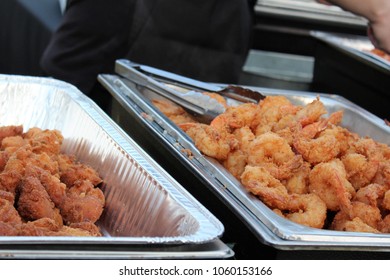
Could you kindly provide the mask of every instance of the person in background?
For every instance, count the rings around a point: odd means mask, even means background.
[[[384,51],[390,54],[390,0],[325,0],[316,0],[319,2],[325,4],[333,4],[338,6],[345,10],[361,16],[367,19],[369,23],[368,28],[368,36],[375,47]]]
[[[68,0],[62,23],[52,37],[41,59],[41,67],[46,75],[69,82],[77,87],[105,110],[109,96],[98,83],[97,78],[98,74],[114,73],[115,59],[126,58],[134,62],[149,65],[206,82],[237,83],[242,68],[250,48],[255,0],[118,0],[114,1],[98,0]]]

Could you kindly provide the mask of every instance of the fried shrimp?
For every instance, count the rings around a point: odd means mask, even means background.
[[[295,194],[290,196],[289,201],[289,207],[292,211],[284,216],[291,221],[295,222],[299,224],[319,229],[323,228],[327,215],[327,206],[321,198],[314,194],[309,194],[297,195]]]
[[[178,126],[181,128],[191,137],[195,144],[198,149],[203,153],[208,156],[213,157],[219,160],[225,160],[230,152],[238,147],[238,142],[236,138],[231,134],[224,131],[220,131],[211,126],[203,124],[197,123],[186,123]]]
[[[278,180],[271,175],[265,168],[258,166],[251,166],[247,165],[241,177],[241,181],[243,185],[248,191],[257,196],[261,198],[263,202],[271,208],[277,208],[283,210],[289,210],[289,196],[287,190],[283,184]]]
[[[313,227],[346,231],[383,232],[390,233],[390,217],[384,217],[390,212],[390,149],[388,145],[379,143],[368,137],[362,137],[342,127],[343,111],[327,112],[324,104],[318,97],[305,105],[296,105],[284,96],[267,96],[256,105],[251,103],[227,108],[225,112],[214,119],[210,125],[189,123],[179,125],[193,140],[198,149],[204,154],[216,159],[251,193],[256,196],[277,214],[294,222]]]
[[[334,218],[330,228],[336,230],[344,231],[346,226],[346,222],[352,221],[356,218],[360,219],[359,223],[361,227],[362,222],[363,223],[374,229],[377,229],[382,219],[380,211],[378,208],[358,201],[354,201],[351,203],[351,207],[348,212],[342,210],[337,213]]]
[[[235,150],[231,152],[227,156],[226,160],[223,161],[223,165],[235,178],[239,179],[241,175],[244,171],[245,167],[247,164],[247,160],[248,156],[247,153],[241,150]]]
[[[342,163],[339,159],[335,159],[325,163],[321,163],[315,166],[310,173],[309,178],[310,182],[309,187],[310,192],[318,195],[326,204],[328,209],[332,211],[337,211],[341,209],[350,209],[350,201],[355,194],[355,190],[346,178],[346,172]]]
[[[238,149],[231,151],[223,162],[224,167],[235,177],[239,179],[245,168],[247,164],[248,154],[248,149],[250,142],[256,137],[252,132],[248,126],[244,126],[235,130],[233,134],[238,141],[239,145]]]
[[[337,157],[340,152],[340,146],[338,141],[334,134],[328,133],[321,133],[327,128],[329,124],[333,124],[333,122],[337,122],[341,112],[336,112],[327,119],[321,120],[317,122],[309,124],[303,128],[298,128],[295,136],[293,141],[293,145],[299,154],[301,154],[304,159],[312,164],[317,164],[321,162],[325,162]]]
[[[291,174],[291,175],[286,181],[285,185],[289,193],[296,194],[304,194],[309,193],[309,175],[311,170],[310,165],[310,164],[306,162],[302,162],[304,163],[296,170]]]
[[[352,184],[356,190],[357,190],[371,183],[375,176],[378,172],[381,160],[380,159],[380,155],[377,151],[377,147],[375,142],[371,139],[361,139],[354,143],[351,148],[343,158],[342,156],[342,160],[346,170],[348,179]]]
[[[235,129],[251,125],[255,117],[258,107],[256,104],[250,103],[245,103],[240,105],[232,107],[228,107],[225,112],[219,115],[211,121],[210,126],[211,126],[219,131],[226,131],[230,133],[234,131]]]
[[[376,184],[370,184],[358,190],[354,199],[355,201],[359,201],[372,206],[375,207],[380,207],[385,196],[385,193],[390,189],[387,187],[382,185]]]
[[[287,127],[290,122],[294,120],[295,113],[302,108],[292,104],[286,97],[282,96],[269,96],[259,102],[259,110],[257,110],[255,117],[252,123],[251,127],[256,135],[259,135],[263,133],[268,131],[272,131],[273,127],[277,130]]]
[[[298,111],[295,118],[302,126],[306,126],[307,125],[318,121],[320,117],[327,113],[326,109],[324,105],[320,100],[318,97],[310,103],[301,109],[303,110]]]
[[[165,115],[176,124],[192,122],[196,122],[194,118],[180,106],[168,100],[152,99],[152,103]]]
[[[263,167],[269,171],[271,175],[280,180],[290,177],[293,170],[299,168],[302,163],[301,157],[296,155],[295,154],[286,140],[275,133],[270,132],[257,136],[254,140],[250,142],[248,150],[248,164],[254,166],[259,166]]]

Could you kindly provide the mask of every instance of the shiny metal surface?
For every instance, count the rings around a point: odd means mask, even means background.
[[[64,137],[62,152],[76,155],[77,159],[88,164],[97,170],[105,182],[103,189],[106,199],[106,207],[98,223],[103,232],[104,237],[0,237],[0,246],[12,244],[18,245],[35,244],[62,244],[83,245],[87,244],[106,245],[150,245],[163,247],[169,245],[190,245],[210,243],[218,241],[224,230],[223,225],[204,207],[156,163],[94,103],[74,87],[66,83],[53,79],[4,75],[0,75],[0,125],[10,125],[23,124],[25,130],[35,126],[44,129],[59,129]],[[176,249],[172,249],[170,256],[174,256]]]
[[[354,35],[345,35],[316,31],[312,31],[311,34],[313,37],[324,42],[330,46],[343,52],[359,61],[365,63],[371,67],[378,67],[383,70],[389,73],[390,69],[390,61],[383,58],[370,52],[374,47],[373,45],[367,37]]]
[[[181,130],[158,111],[148,100],[155,97],[149,92],[136,92],[126,95],[115,85],[116,75],[100,75],[99,80],[120,104],[125,107],[129,114],[126,118],[136,118],[144,113],[151,117],[141,119],[145,126],[158,136],[161,141],[160,145],[167,147],[188,167],[196,174],[206,181],[208,187],[214,190],[221,199],[243,219],[262,242],[283,249],[342,250],[349,250],[390,251],[390,234],[378,234],[343,232],[327,230],[320,230],[299,225],[282,218],[276,214],[255,197],[249,194],[245,189],[223,166],[213,159],[202,155],[189,138]],[[340,110],[344,110],[343,126],[363,136],[369,136],[382,143],[390,144],[390,128],[383,120],[340,96],[325,94],[264,88],[252,88],[266,95],[284,95],[294,103],[303,105],[312,101],[318,96],[325,105],[329,113]],[[190,157],[182,150],[191,151]]]
[[[116,247],[110,246],[102,247],[96,246],[92,249],[83,247],[74,248],[52,247],[45,245],[22,248],[0,248],[0,259],[82,259],[95,259],[105,259],[103,260],[114,259],[116,260],[121,259],[226,259],[234,256],[234,252],[220,240],[216,240],[211,242],[202,244],[186,244],[178,246],[126,246]]]
[[[280,18],[306,19],[319,22],[330,23],[334,23],[338,25],[343,24],[353,26],[366,26],[367,22],[364,18],[355,15],[336,6],[326,5],[321,4],[313,0],[258,0],[255,9],[256,13],[260,15],[272,15],[282,17]]]

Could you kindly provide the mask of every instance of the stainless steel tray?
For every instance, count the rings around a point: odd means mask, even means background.
[[[312,31],[311,34],[313,37],[325,43],[334,48],[339,50],[352,57],[372,67],[376,67],[388,72],[390,71],[390,61],[386,60],[381,57],[370,52],[374,47],[373,45],[367,37],[354,35],[345,35],[316,31]]]
[[[42,245],[38,246],[36,245],[28,247],[24,246],[20,248],[11,247],[7,248],[0,248],[0,259],[85,259],[102,259],[106,260],[111,259],[173,259],[226,259],[234,257],[234,252],[225,244],[220,240],[216,240],[211,242],[202,244],[187,244],[172,246],[163,246],[159,245],[153,246],[122,246],[118,247],[110,246],[95,246],[91,248],[72,246],[67,245],[64,247]]]
[[[366,26],[367,22],[364,18],[355,15],[336,6],[326,5],[320,4],[313,0],[258,0],[255,8],[256,14],[263,15],[261,14],[279,16],[285,18],[306,19],[318,22],[331,23],[339,25],[342,24],[362,27]]]
[[[201,177],[214,192],[243,219],[257,236],[266,243],[283,248],[300,248],[322,250],[334,249],[347,250],[373,250],[386,251],[390,249],[390,234],[377,234],[342,232],[327,230],[320,230],[298,225],[280,217],[273,212],[258,199],[248,193],[240,183],[221,165],[213,159],[202,155],[187,135],[157,110],[149,100],[156,97],[152,92],[145,90],[140,92],[135,85],[131,91],[124,91],[117,82],[118,76],[114,75],[100,75],[99,80],[119,103],[130,113],[129,117],[137,118],[161,140],[161,144],[169,149],[195,174]],[[344,110],[343,125],[363,136],[366,135],[371,136],[376,140],[390,145],[390,127],[386,126],[383,120],[368,112],[358,106],[339,96],[333,95],[262,88],[251,88],[265,95],[284,95],[296,104],[307,104],[319,96],[327,108],[329,113],[340,110]],[[193,156],[189,157],[185,150],[190,150]],[[139,117],[145,115],[150,117]]]
[[[223,225],[166,172],[125,133],[92,101],[71,85],[60,81],[46,78],[0,75],[0,125],[10,125],[23,124],[25,129],[35,127],[60,130],[64,137],[62,152],[76,155],[77,159],[90,165],[97,170],[105,182],[103,190],[106,197],[106,207],[98,223],[104,235],[100,237],[0,237],[0,251],[4,245],[31,245],[68,244],[82,249],[84,245],[127,245],[165,247],[169,245],[190,245],[211,243],[219,240],[224,230]],[[178,249],[172,249],[172,257]]]

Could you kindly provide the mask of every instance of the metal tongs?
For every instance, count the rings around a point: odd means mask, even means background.
[[[128,60],[121,59],[116,61],[115,68],[116,73],[140,87],[146,88],[180,105],[197,118],[200,122],[209,123],[218,115],[225,111],[224,106],[212,98],[201,92],[214,92],[236,100],[242,102],[251,102],[256,103],[265,97],[258,92],[241,87],[235,86],[219,86],[192,79],[166,71],[144,65],[134,63]]]

